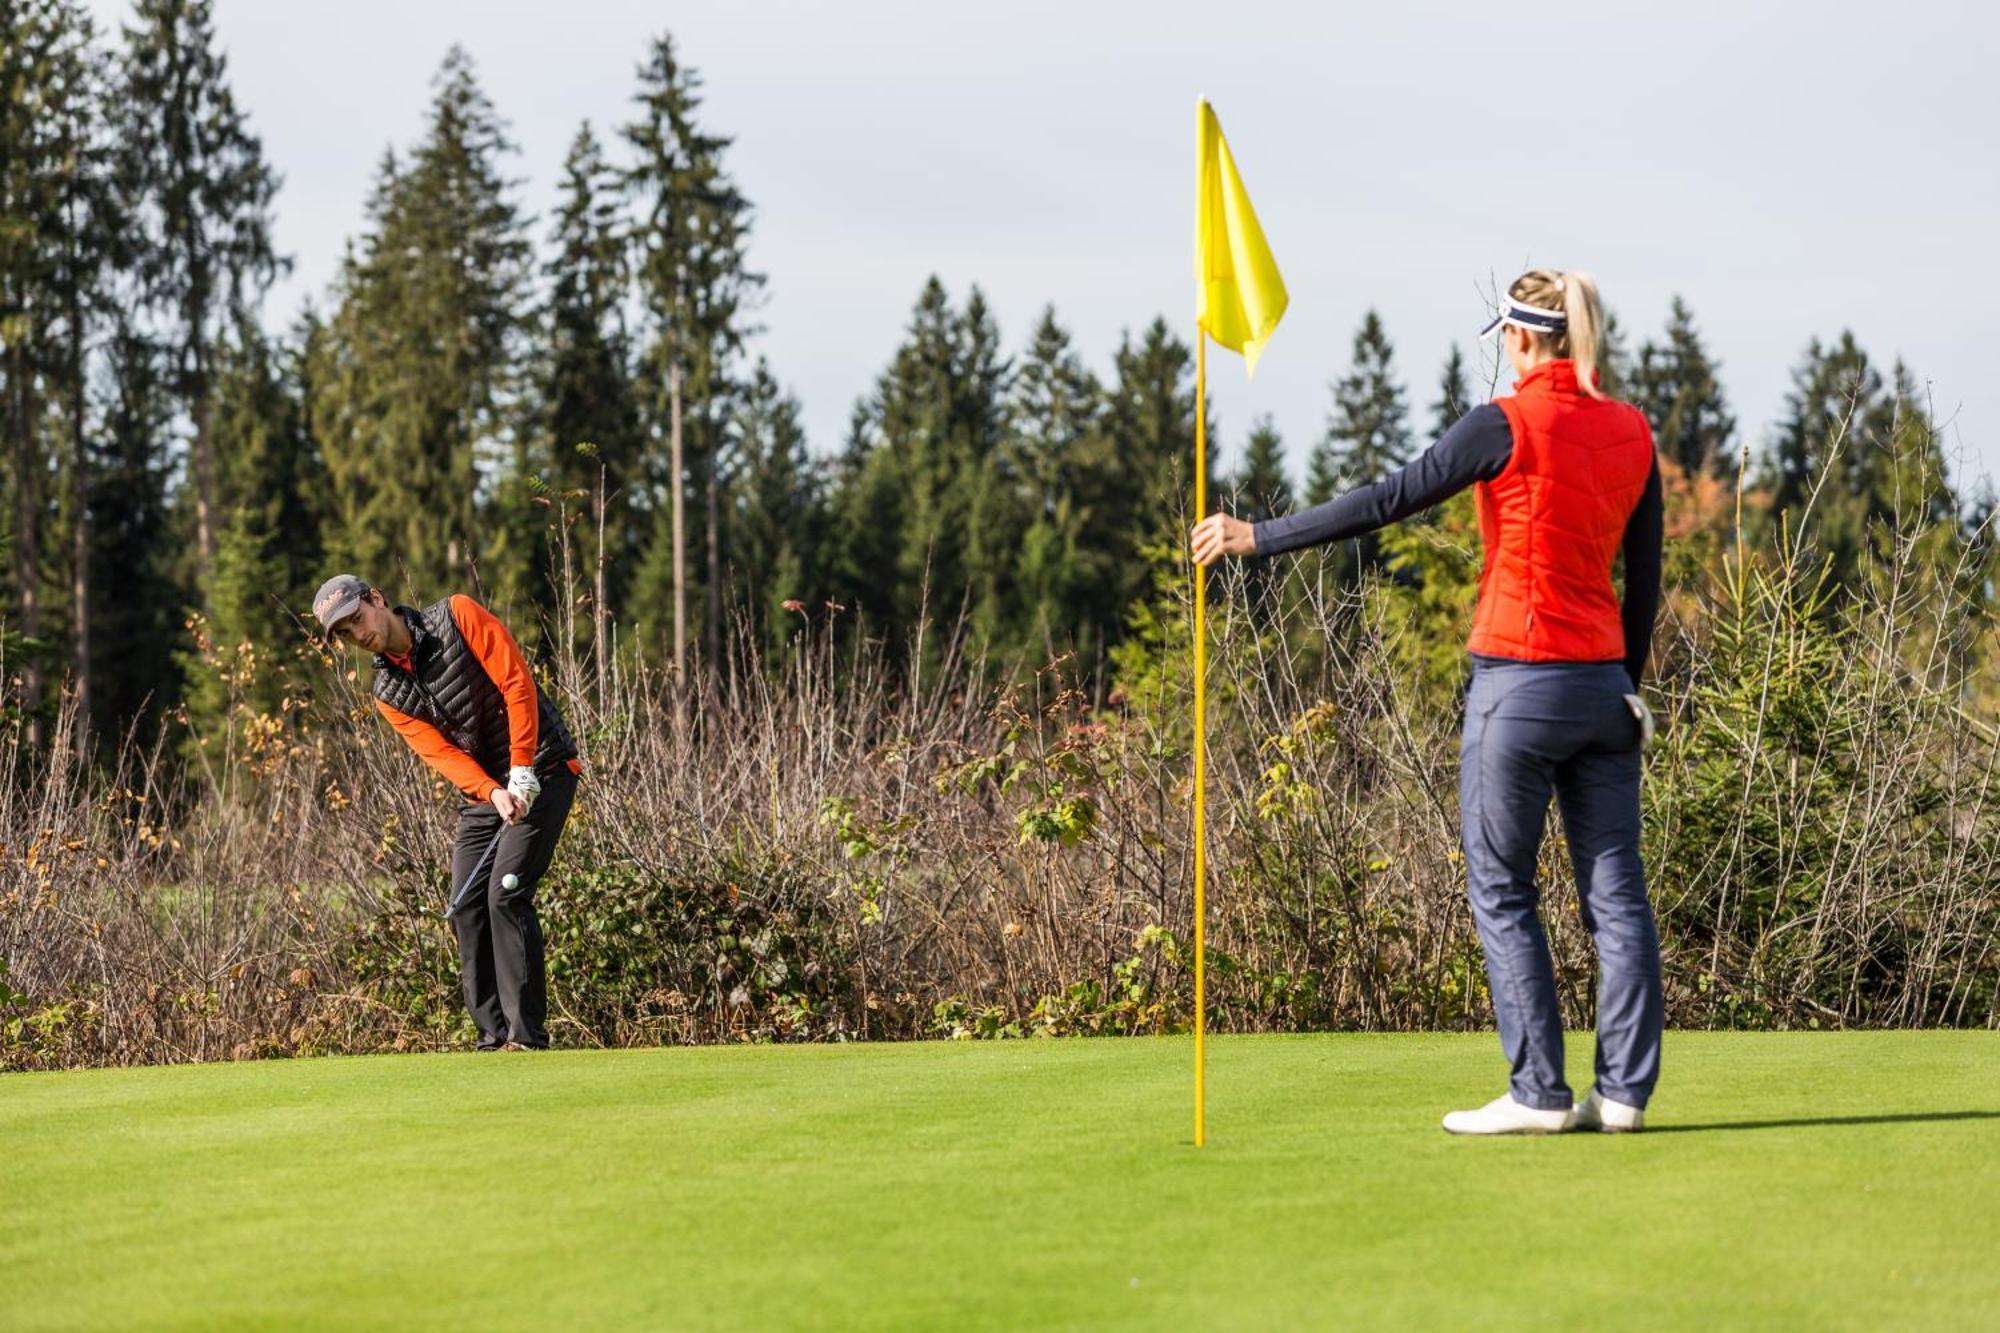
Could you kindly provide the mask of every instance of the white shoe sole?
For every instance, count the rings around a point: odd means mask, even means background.
[[[1504,1126],[1491,1128],[1475,1125],[1453,1126],[1449,1117],[1441,1124],[1447,1133],[1469,1137],[1484,1137],[1518,1135],[1543,1135],[1560,1134],[1570,1131],[1574,1126],[1567,1117],[1559,1123],[1543,1124],[1528,1122],[1518,1122]]]

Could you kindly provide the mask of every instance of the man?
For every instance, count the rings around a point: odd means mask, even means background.
[[[473,599],[459,594],[420,610],[388,604],[381,592],[350,573],[324,582],[312,604],[323,633],[374,654],[372,692],[377,708],[421,759],[465,793],[452,857],[453,921],[459,947],[464,996],[478,1030],[480,1050],[547,1049],[544,937],[534,906],[534,891],[549,863],[575,794],[581,763],[560,714],[536,685],[516,641],[501,622]]]

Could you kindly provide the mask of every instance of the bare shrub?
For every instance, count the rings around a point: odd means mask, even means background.
[[[679,683],[628,655],[605,665],[560,651],[547,675],[583,749],[586,777],[544,891],[556,1039],[572,1044],[1172,1031],[1191,1021],[1186,585],[1166,567],[1161,594],[1120,656],[1121,691],[1094,701],[1058,661],[1004,678],[957,640],[890,651],[827,607],[805,614],[784,662],[757,661],[746,633],[733,659]],[[1667,733],[1647,762],[1646,852],[1667,955],[1670,1021],[1681,1026],[1996,1025],[2000,950],[2000,735],[1974,702],[1992,654],[1971,571],[1909,559],[1924,533],[1887,531],[1876,577],[1835,597],[1794,539],[1707,566],[1677,590],[1660,650]],[[456,1046],[470,1041],[442,910],[454,798],[374,717],[355,672],[301,644],[291,691],[276,714],[237,708],[223,734],[124,746],[108,768],[85,765],[66,709],[42,749],[16,716],[0,738],[0,1066],[17,1068]],[[1490,1022],[1481,956],[1462,897],[1456,806],[1457,693],[1410,663],[1440,640],[1402,576],[1344,591],[1304,566],[1278,584],[1253,565],[1217,579],[1214,624],[1212,1021],[1222,1030],[1459,1028]],[[1590,1020],[1593,966],[1559,835],[1541,863],[1566,1017]]]

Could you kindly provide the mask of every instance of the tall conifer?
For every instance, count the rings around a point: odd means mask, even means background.
[[[231,318],[254,312],[266,288],[285,264],[274,251],[270,237],[270,208],[279,183],[228,84],[226,63],[215,32],[211,0],[137,0],[133,23],[127,28],[123,95],[128,113],[122,135],[138,205],[138,276],[163,326],[158,341],[172,351],[173,384],[191,423],[188,472],[197,577],[204,577],[214,556],[220,519],[218,503],[219,469],[211,436],[214,343]]]
[[[327,369],[315,386],[312,426],[326,454],[333,510],[328,535],[330,554],[400,595],[432,599],[475,586],[482,561],[508,517],[487,504],[493,481],[516,456],[519,341],[529,247],[501,160],[514,149],[501,121],[476,81],[469,55],[454,47],[440,69],[426,133],[405,164],[385,154],[368,207],[369,231],[348,256],[336,287],[338,304],[327,325]]]
[[[1408,461],[1413,445],[1404,390],[1395,377],[1393,350],[1377,312],[1367,311],[1353,341],[1351,370],[1333,384],[1333,403],[1320,449],[1313,454],[1308,500],[1317,504],[1338,491],[1384,478]],[[1373,533],[1351,544],[1357,560],[1353,574],[1378,564],[1379,539]]]
[[[1733,472],[1735,463],[1730,445],[1736,425],[1717,377],[1719,366],[1708,356],[1686,304],[1677,295],[1673,300],[1663,343],[1644,343],[1626,388],[1626,395],[1644,411],[1652,427],[1657,448],[1690,476],[1718,476]]]
[[[1050,306],[1044,310],[1015,373],[1008,400],[1005,472],[1020,502],[1018,551],[1013,586],[1016,597],[1016,633],[1031,651],[1075,647],[1085,670],[1093,668],[1108,633],[1115,633],[1125,611],[1104,594],[1115,575],[1110,537],[1103,529],[1104,516],[1116,503],[1121,471],[1104,428],[1104,394],[1073,348],[1069,335]]]
[[[646,560],[637,594],[645,633],[670,640],[677,664],[683,655],[687,591],[685,532],[674,522],[674,500],[692,486],[704,507],[705,634],[712,657],[719,649],[722,604],[719,459],[736,361],[749,331],[748,315],[764,277],[747,267],[751,205],[726,170],[722,158],[731,141],[698,125],[701,78],[681,60],[670,34],[661,34],[640,66],[635,118],[621,129],[630,157],[622,182],[636,209],[631,232],[638,290],[646,316],[641,353],[641,409],[653,443],[652,494],[672,549]],[[670,456],[674,440],[682,440],[684,457],[677,462]]]
[[[1268,413],[1255,421],[1247,441],[1243,463],[1231,486],[1236,494],[1236,516],[1248,522],[1287,513],[1292,507],[1291,485],[1284,464],[1282,438]]]
[[[552,254],[544,268],[548,293],[540,327],[543,342],[537,364],[537,429],[547,477],[556,489],[578,496],[585,518],[571,529],[582,575],[595,606],[584,624],[608,626],[611,614],[622,614],[645,539],[644,443],[633,382],[624,310],[629,278],[627,239],[620,211],[617,178],[587,122],[576,134],[564,163],[561,195],[551,233]]]

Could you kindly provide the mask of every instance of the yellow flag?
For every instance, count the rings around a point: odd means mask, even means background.
[[[1252,375],[1262,350],[1288,306],[1288,295],[1212,107],[1205,99],[1198,102],[1198,204],[1196,272],[1199,289],[1198,326],[1219,344],[1242,354]]]

